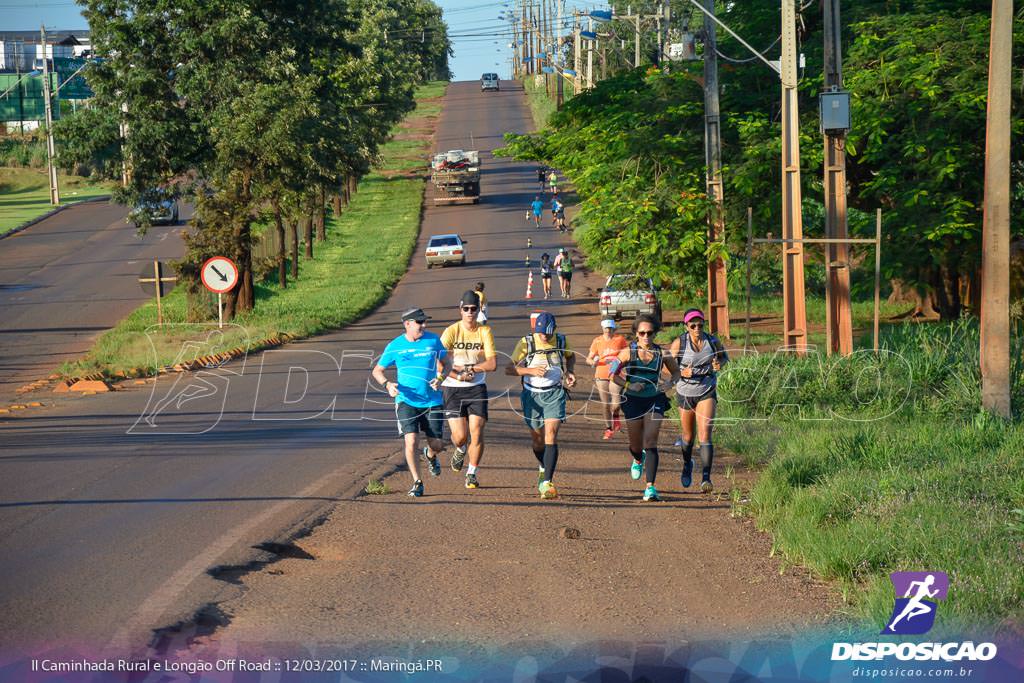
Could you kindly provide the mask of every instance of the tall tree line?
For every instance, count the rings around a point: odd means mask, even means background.
[[[429,0],[81,0],[95,51],[104,60],[90,66],[87,78],[96,95],[89,108],[64,123],[59,130],[66,163],[89,162],[105,176],[127,180],[115,198],[130,205],[152,199],[156,193],[186,194],[195,201],[195,216],[186,237],[188,252],[180,271],[192,293],[198,291],[199,266],[211,254],[229,255],[239,265],[240,283],[226,299],[226,316],[251,310],[255,305],[251,251],[254,222],[267,219],[275,225],[282,250],[278,260],[280,284],[286,285],[285,230],[292,232],[292,278],[298,275],[298,230],[304,226],[307,256],[312,256],[314,225],[322,240],[325,205],[340,195],[346,200],[359,177],[367,173],[393,126],[414,107],[414,86],[427,80],[449,78],[450,45],[440,8]]]

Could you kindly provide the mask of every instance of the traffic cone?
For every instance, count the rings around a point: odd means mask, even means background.
[[[533,279],[532,269],[529,273],[526,294],[526,299],[533,299],[532,291]]]

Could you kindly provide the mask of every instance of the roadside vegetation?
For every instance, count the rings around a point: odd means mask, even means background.
[[[50,204],[49,181],[46,170],[45,146],[38,142],[16,140],[12,138],[0,139],[0,236],[33,219],[43,215],[55,208]],[[113,183],[60,172],[59,177],[61,205],[111,195]]]
[[[878,359],[866,349],[849,358],[763,354],[737,358],[720,379],[720,424],[714,441],[762,471],[753,490],[734,496],[749,503],[733,504],[739,514],[753,514],[759,527],[773,534],[774,548],[786,561],[807,567],[819,577],[838,582],[852,618],[874,625],[884,622],[893,607],[889,572],[904,570],[940,570],[950,574],[951,593],[941,608],[947,633],[968,626],[1011,627],[1024,621],[1024,424],[1000,420],[980,411],[979,337],[975,322],[964,320],[953,323],[922,324],[908,323],[885,330]],[[1017,320],[1014,340],[1013,399],[1017,415],[1024,409],[1024,321]]]
[[[281,288],[274,263],[255,280],[256,308],[238,316],[221,331],[217,331],[215,297],[204,290],[201,303],[210,314],[202,323],[188,322],[190,309],[196,306],[181,288],[176,289],[163,299],[164,328],[158,328],[155,299],[139,308],[102,336],[83,359],[63,365],[60,373],[71,378],[100,372],[109,377],[142,369],[146,375],[155,373],[158,368],[229,350],[283,334],[302,337],[337,328],[358,319],[382,302],[407,269],[419,230],[425,170],[430,150],[429,135],[415,140],[396,139],[381,146],[380,168],[363,178],[340,216],[328,210],[325,223],[326,241],[318,245],[315,258],[304,262],[302,279]],[[433,82],[420,87],[417,92],[418,106],[395,131],[397,136],[413,128],[421,130],[436,121],[446,82]],[[394,164],[411,173],[391,174]],[[412,157],[419,158],[418,168],[409,164]]]
[[[543,76],[538,84],[536,77],[532,75],[523,76],[522,81],[533,120],[537,130],[543,129],[552,115],[557,109],[557,103],[554,89],[558,87],[554,76],[548,76],[551,82],[552,94],[548,95]],[[563,103],[573,98],[573,88],[571,82],[566,80],[563,86]]]
[[[201,263],[215,254],[232,258],[239,270],[239,283],[225,295],[225,316],[232,320],[252,313],[258,302],[259,272],[251,250],[260,226],[271,224],[277,236],[277,280],[281,289],[319,268],[310,264],[315,252],[328,247],[324,214],[329,203],[338,215],[360,180],[376,165],[393,129],[414,106],[414,88],[428,81],[449,79],[450,44],[439,6],[428,0],[324,0],[315,4],[247,0],[179,5],[170,13],[163,4],[137,0],[82,0],[82,14],[89,23],[94,51],[104,59],[90,63],[83,74],[95,94],[86,107],[56,124],[62,163],[88,165],[101,177],[117,177],[127,168],[128,185],[117,189],[114,199],[131,207],[167,194],[184,196],[196,206],[186,238],[187,256],[176,267],[180,285],[188,296],[188,321],[206,320],[210,310],[200,280]],[[307,249],[299,254],[300,235]]]

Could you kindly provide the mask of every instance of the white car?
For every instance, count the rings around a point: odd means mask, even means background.
[[[481,92],[489,90],[500,91],[500,84],[498,74],[494,73],[483,73],[481,79]]]
[[[469,241],[464,240],[457,234],[444,234],[430,237],[425,251],[426,263],[428,270],[435,265],[443,266],[450,264],[464,265],[466,256],[465,244]]]

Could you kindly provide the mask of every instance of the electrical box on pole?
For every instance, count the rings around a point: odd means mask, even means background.
[[[820,121],[820,130],[827,134],[840,134],[845,135],[851,128],[851,100],[849,92],[836,90],[836,91],[823,92],[819,94]]]

